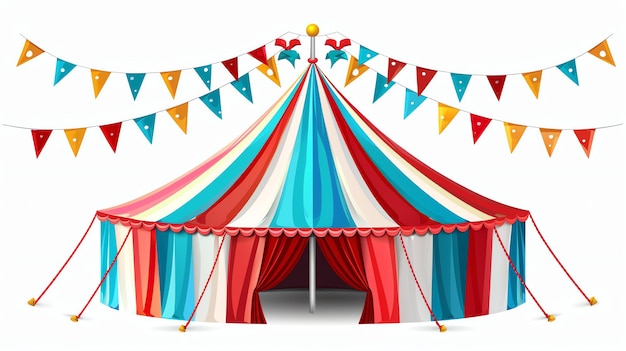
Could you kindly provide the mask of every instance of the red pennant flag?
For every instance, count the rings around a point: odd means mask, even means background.
[[[268,65],[268,61],[265,48],[265,45],[254,50],[249,52],[248,54],[262,63],[266,65]]]
[[[236,57],[222,62],[226,69],[230,72],[233,77],[237,80],[239,79],[238,72],[238,58]]]
[[[472,133],[473,133],[473,138],[474,144],[475,144],[491,121],[491,119],[470,113]]]
[[[36,153],[36,157],[38,158],[52,132],[52,130],[32,130],[31,132]]]
[[[487,76],[489,82],[498,100],[500,100],[501,95],[505,81],[506,77],[505,75],[499,75],[497,76]]]
[[[120,133],[122,122],[112,124],[100,126],[100,128],[110,146],[115,153]]]
[[[402,69],[402,68],[407,64],[390,58],[389,57],[388,66],[387,83],[391,82],[391,81]]]
[[[417,77],[417,91],[418,95],[422,95],[422,93],[427,86],[433,78],[437,72],[437,71],[432,70],[419,67],[416,67]]]
[[[586,129],[584,130],[574,130],[574,132],[576,136],[584,150],[589,159],[593,139],[595,131],[595,129]]]

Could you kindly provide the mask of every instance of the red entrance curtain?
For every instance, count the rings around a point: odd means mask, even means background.
[[[227,292],[227,304],[226,323],[252,323],[252,297],[257,284],[261,267],[266,237],[256,236],[258,235],[246,236],[240,234],[231,237],[228,267]]]
[[[278,285],[281,281],[285,279],[294,268],[302,255],[309,239],[301,236],[289,237],[282,235],[277,237],[267,237],[258,281],[252,297],[252,310],[251,323],[266,324],[266,321],[259,296],[259,292],[271,289]]]
[[[360,240],[359,236],[349,237],[343,236],[336,237],[326,236],[317,238],[317,242],[321,251],[329,265],[338,276],[354,289],[366,292],[366,297],[360,321],[359,324],[374,323],[374,309],[372,292],[369,287],[365,269],[363,261]]]
[[[365,269],[365,274],[372,294],[374,314],[374,323],[400,323],[400,315],[398,297],[398,285],[396,255],[394,237],[386,235],[379,237],[368,235],[370,236],[360,238],[363,252],[363,261]]]

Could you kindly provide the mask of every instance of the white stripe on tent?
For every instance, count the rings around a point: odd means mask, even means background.
[[[492,247],[491,279],[490,282],[490,296],[489,313],[499,312],[507,310],[508,292],[508,274],[510,265],[505,253],[503,251],[496,236],[495,231],[491,230],[491,235],[493,236]],[[503,225],[497,228],[499,234],[503,244],[508,249],[510,245],[511,233],[511,225],[505,222]]]
[[[134,252],[132,232],[119,255],[116,263],[117,265],[119,300],[119,310],[133,313],[134,315],[137,311],[136,304],[135,275],[134,266]],[[115,225],[115,234],[117,247],[118,251],[124,239],[128,233],[129,227],[126,227],[119,223]]]
[[[400,322],[412,322],[431,321],[431,314],[423,300],[407,261],[399,235],[395,239],[395,243],[398,271],[398,284],[400,315]],[[432,306],[433,235],[429,233],[422,236],[415,234],[408,236],[403,236],[404,241],[407,252],[417,278],[427,301]]]
[[[195,321],[208,322],[215,322],[226,323],[227,280],[228,254],[229,250],[230,236],[226,235],[220,253],[215,269],[203,297],[198,306],[194,319]],[[219,248],[222,238],[212,234],[206,235],[195,234],[192,239],[192,249],[193,255],[195,290],[195,301],[197,302],[209,276]]]
[[[344,193],[350,214],[354,222],[357,227],[394,227],[398,225],[391,219],[372,194],[353,160],[342,136],[329,103],[323,89],[319,89],[323,117],[332,154],[343,193]],[[322,83],[318,81],[321,87]]]

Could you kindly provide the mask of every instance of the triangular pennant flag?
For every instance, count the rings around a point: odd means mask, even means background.
[[[76,157],[79,151],[84,135],[86,131],[86,128],[79,128],[77,129],[66,129],[65,131],[66,137],[70,145],[75,156]]]
[[[71,70],[75,68],[76,65],[73,64],[57,58],[55,76],[54,81],[54,85],[55,85],[65,77]]]
[[[512,124],[513,123],[504,122],[504,126],[511,154],[513,152],[522,136],[526,129],[526,126],[522,125]]]
[[[248,54],[262,63],[266,65],[268,64],[268,61],[266,53],[265,45],[254,50],[249,52]]]
[[[578,79],[576,66],[575,59],[573,59],[565,63],[558,65],[557,68],[562,72],[576,84],[578,85],[579,84]]]
[[[499,75],[495,76],[487,76],[489,82],[498,100],[500,100],[504,84],[506,79],[506,75]]]
[[[266,64],[262,64],[257,67],[257,69],[276,84],[280,87],[280,80],[278,71],[275,58],[273,55],[268,61],[267,66]]]
[[[49,138],[52,132],[52,130],[31,130],[35,150],[37,159],[40,154]]]
[[[535,95],[537,99],[539,94],[542,74],[542,70],[538,71],[537,71],[525,73],[522,74],[527,83],[534,95]]]
[[[473,114],[470,114],[472,132],[474,144],[475,144],[491,121],[491,119],[477,115]]]
[[[550,157],[551,157],[553,151],[555,147],[559,137],[561,133],[561,130],[555,129],[540,128],[540,132],[545,145],[547,151]]]
[[[426,97],[418,95],[416,92],[406,88],[405,98],[404,115],[404,120],[418,107],[426,100]]]
[[[199,98],[217,117],[221,119],[222,117],[221,103],[220,94],[220,90],[218,89],[211,92]]]
[[[222,62],[222,63],[228,71],[235,79],[235,80],[239,79],[238,72],[238,58],[236,57],[231,59]]]
[[[402,62],[389,58],[388,65],[388,71],[387,82],[390,82],[402,69],[406,64],[407,63]]]
[[[438,119],[439,131],[440,135],[443,131],[455,117],[460,110],[442,103],[438,103],[438,113],[439,117]]]
[[[127,73],[126,75],[132,95],[134,100],[136,100],[139,91],[143,82],[145,75],[145,73]]]
[[[209,90],[211,90],[212,69],[212,65],[205,65],[207,66],[196,67],[195,70],[198,75],[202,80]]]
[[[365,65],[359,64],[359,62],[354,56],[350,56],[346,78],[345,85],[346,86],[352,82],[357,78],[360,76],[369,69],[369,67]]]
[[[99,126],[103,134],[113,151],[116,152],[118,141],[122,124],[122,122],[118,122],[112,124]]]
[[[141,131],[152,145],[154,131],[155,121],[156,114],[154,112],[153,114],[141,117],[134,119],[134,120]]]
[[[614,61],[610,50],[608,44],[606,40],[605,40],[592,49],[588,51],[589,53],[606,62],[614,66],[615,66],[615,62]]]
[[[92,82],[94,91],[94,96],[97,98],[100,92],[107,80],[110,74],[110,72],[91,69]]]
[[[234,87],[245,97],[252,103],[253,102],[251,88],[250,84],[249,75],[247,72],[246,74],[240,77],[239,80],[231,82],[231,85]]]
[[[44,51],[38,47],[28,40],[26,40],[22,51],[17,63],[17,67],[26,62],[27,62],[43,53]]]
[[[173,99],[175,97],[179,80],[181,73],[180,69],[176,71],[162,72],[161,73],[162,78],[166,85]]]
[[[390,82],[386,81],[388,80],[384,76],[378,73],[377,72],[373,102],[375,102],[391,88],[396,83],[392,81]]]
[[[574,132],[588,158],[590,157],[590,153],[592,145],[593,139],[595,133],[595,129],[586,129],[582,130],[574,130]]]
[[[460,103],[462,99],[466,90],[468,84],[471,78],[471,75],[451,73],[451,76],[455,89],[459,101]]]
[[[432,70],[419,67],[416,67],[417,79],[417,91],[418,95],[422,95],[422,94],[424,90],[433,78],[437,72],[437,71]]]
[[[358,61],[361,64],[363,64],[374,57],[378,55],[378,53],[371,50],[363,46],[360,46]]]
[[[187,133],[187,125],[188,107],[188,103],[186,102],[182,104],[168,109],[167,108],[167,112],[185,134]]]

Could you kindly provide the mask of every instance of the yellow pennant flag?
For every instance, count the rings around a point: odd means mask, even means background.
[[[504,126],[510,149],[511,154],[512,153],[520,140],[527,127],[523,125],[514,124],[506,122],[504,122]]]
[[[75,156],[76,157],[78,153],[86,131],[86,128],[79,128],[77,129],[66,129],[65,131],[66,137],[70,145]]]
[[[163,79],[173,99],[175,96],[181,72],[180,70],[176,70],[178,71],[161,72],[162,79]]]
[[[551,157],[553,151],[555,147],[559,137],[561,133],[561,130],[554,129],[540,128],[540,131],[547,151],[550,157]]]
[[[187,102],[180,105],[167,109],[167,111],[171,117],[185,134],[187,133],[187,126],[188,106]]]
[[[610,50],[608,44],[606,40],[603,41],[603,42],[597,45],[597,46],[590,50],[588,52],[602,60],[614,66],[615,66],[615,62],[614,61]]]
[[[442,103],[438,103],[438,113],[439,117],[438,119],[439,131],[440,135],[443,131],[455,117],[460,110]]]
[[[268,64],[262,64],[257,67],[257,69],[276,84],[280,87],[280,81],[278,71],[276,64],[275,57],[273,56],[269,59],[268,60]]]
[[[350,58],[345,84],[345,86],[349,85],[352,82],[357,78],[367,71],[369,67],[365,65],[359,65],[358,60],[353,56],[350,57]]]
[[[530,88],[536,97],[537,99],[539,94],[539,93],[542,74],[542,71],[536,71],[534,72],[524,73],[523,76],[527,83]]]
[[[99,94],[110,74],[110,72],[102,71],[91,69],[92,85],[93,83],[94,94],[95,98],[97,98]]]
[[[44,51],[38,47],[28,40],[26,40],[21,54],[16,65],[19,66],[24,63],[27,62],[43,53]]]

